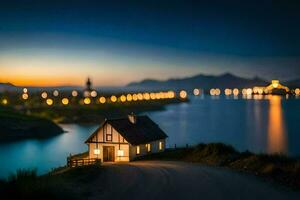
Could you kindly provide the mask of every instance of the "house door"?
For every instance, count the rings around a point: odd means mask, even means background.
[[[115,153],[114,150],[114,146],[104,146],[103,149],[103,162],[114,162],[114,157]]]

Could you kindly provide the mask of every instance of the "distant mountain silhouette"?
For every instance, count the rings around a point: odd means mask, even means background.
[[[0,83],[0,92],[6,91],[9,90],[10,91],[11,90],[15,90],[16,88],[16,86],[10,83]]]
[[[56,86],[40,87],[36,86],[38,87],[27,86],[29,87],[26,86],[29,90],[33,92],[38,91],[44,90],[48,91],[49,90],[53,90],[57,89],[61,91],[65,91],[77,89],[75,90],[81,90],[83,89],[79,86]],[[7,91],[23,91],[21,90],[25,87],[24,86],[17,86],[10,83],[0,83],[0,92]]]
[[[145,89],[153,90],[166,89],[185,89],[200,88],[204,89],[215,88],[222,88],[220,89],[229,88],[243,88],[257,86],[264,86],[268,85],[268,82],[258,77],[250,79],[239,77],[229,73],[227,73],[217,76],[200,74],[195,76],[185,78],[175,79],[169,79],[165,81],[154,80],[152,79],[147,79],[140,82],[133,82],[127,85],[127,87],[138,90]]]

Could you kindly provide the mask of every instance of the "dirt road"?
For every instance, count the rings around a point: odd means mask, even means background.
[[[259,178],[241,173],[221,168],[210,167],[197,164],[193,164],[181,162],[149,161],[134,162],[123,164],[110,164],[104,165],[104,172],[102,176],[93,183],[95,189],[92,193],[92,199],[115,199],[146,200],[150,199],[157,200],[162,199],[166,200],[181,199],[202,199],[215,200],[224,199],[233,200],[237,199],[246,200],[257,200],[261,199],[265,200],[270,199],[274,200],[283,199],[293,200],[300,199],[300,193],[293,192],[285,188],[266,182]],[[101,184],[101,188],[96,186]]]

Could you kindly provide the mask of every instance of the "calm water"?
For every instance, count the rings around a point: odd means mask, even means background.
[[[166,110],[162,111],[147,113],[152,119],[158,123],[165,132],[169,135],[168,144],[172,147],[175,143],[179,146],[187,144],[192,144],[212,142],[222,142],[230,144],[240,150],[250,150],[256,152],[264,152],[269,153],[282,152],[294,156],[300,156],[300,133],[299,129],[300,117],[300,99],[285,99],[275,96],[262,100],[246,99],[226,99],[225,97],[215,98],[209,96],[192,98],[191,102],[168,106]],[[0,144],[0,178],[7,177],[8,174],[19,168],[37,168],[39,173],[44,173],[55,167],[64,165],[66,162],[66,157],[71,153],[79,153],[87,150],[87,145],[83,144],[85,140],[98,126],[83,126],[72,124],[74,125],[62,125],[64,129],[68,132],[50,139],[44,140],[28,140],[6,144]]]

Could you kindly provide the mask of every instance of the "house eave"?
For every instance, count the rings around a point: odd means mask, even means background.
[[[93,135],[97,134],[100,129],[104,126],[107,121],[107,119],[105,119],[100,125],[88,138],[84,143],[87,144],[91,143],[90,140],[95,136]]]

